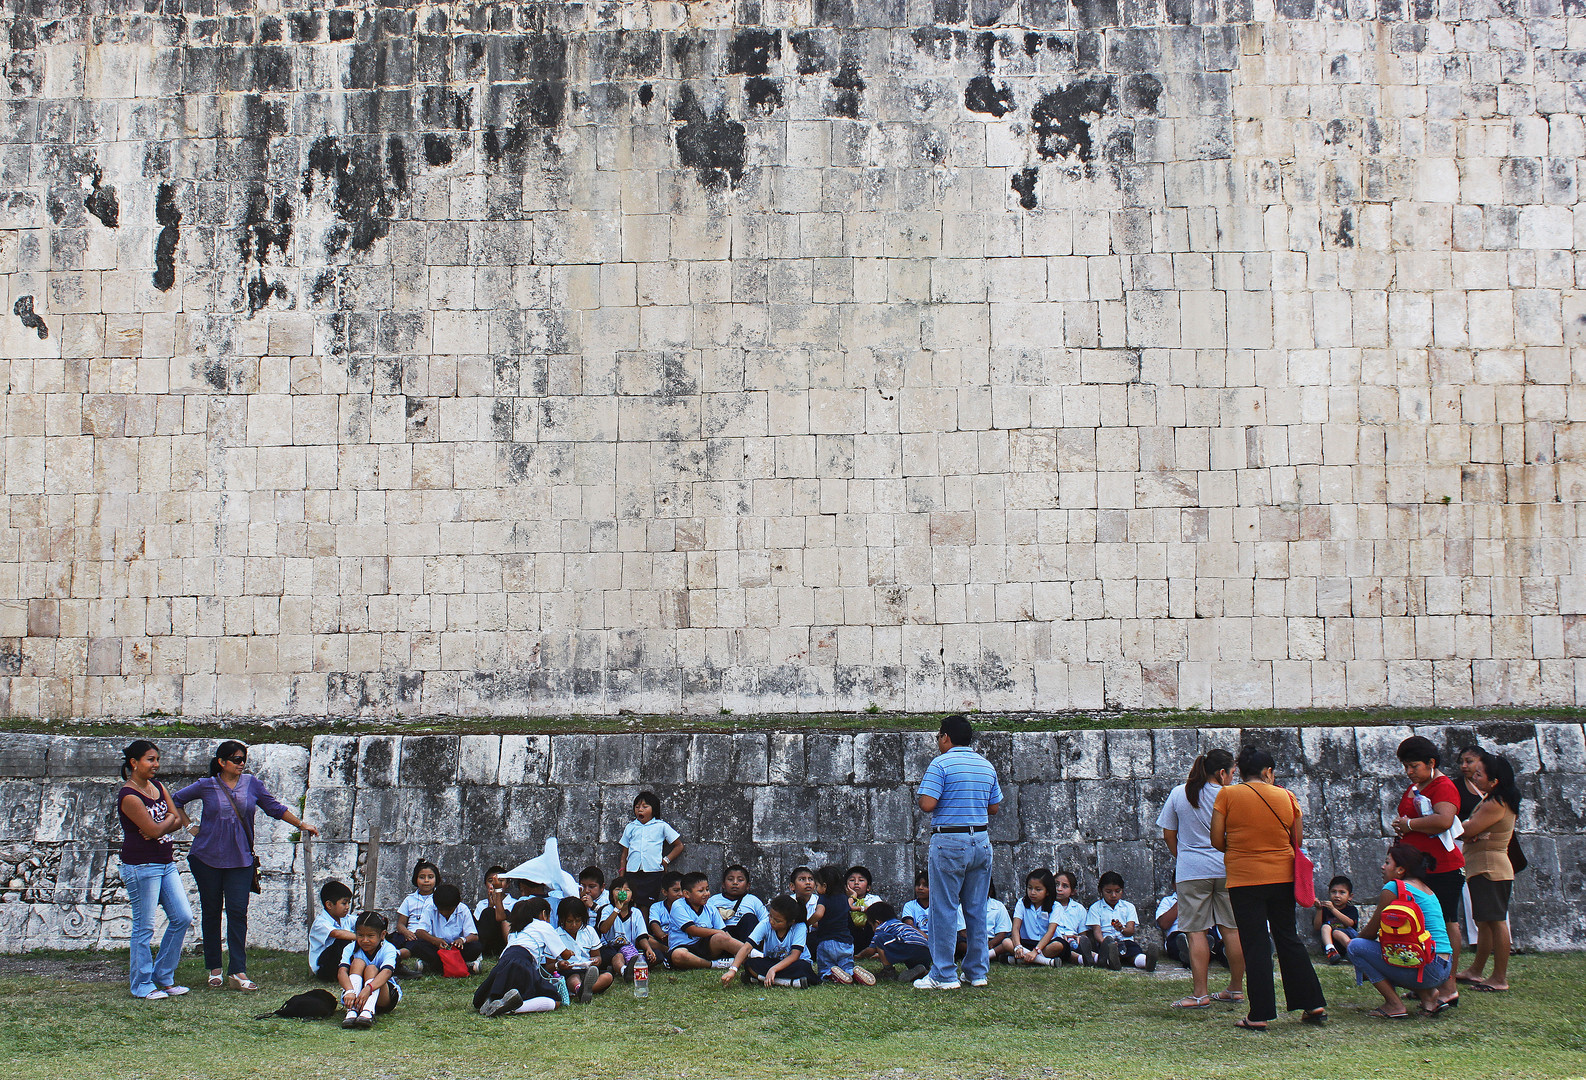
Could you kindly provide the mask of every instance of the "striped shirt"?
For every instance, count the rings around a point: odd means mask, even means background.
[[[987,806],[1001,803],[1003,797],[995,771],[987,759],[966,746],[955,746],[930,761],[918,790],[918,796],[938,799],[933,815],[933,826],[966,825],[986,825],[988,821]]]

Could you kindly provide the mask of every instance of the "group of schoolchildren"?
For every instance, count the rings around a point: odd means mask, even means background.
[[[872,985],[879,979],[912,981],[929,971],[930,885],[925,871],[916,876],[913,898],[899,911],[871,891],[872,875],[864,866],[797,867],[788,878],[788,891],[764,902],[750,891],[750,872],[742,865],[728,866],[717,891],[703,873],[679,873],[668,868],[684,849],[680,835],[661,818],[659,798],[643,791],[621,839],[621,873],[609,883],[597,865],[579,873],[577,895],[564,895],[557,881],[509,880],[503,867],[490,867],[485,876],[485,895],[471,910],[433,862],[419,860],[412,873],[413,890],[396,909],[394,928],[378,910],[352,915],[352,890],[340,881],[325,882],[309,937],[309,967],[319,979],[340,985],[345,1028],[367,1028],[402,1000],[401,980],[430,972],[458,977],[480,973],[482,955],[499,957],[474,993],[474,1007],[484,1016],[539,1012],[593,999],[619,980],[634,981],[636,968],[718,969],[724,986],[733,982],[799,988],[825,983]],[[1012,965],[1132,967],[1155,969],[1156,946],[1139,941],[1137,909],[1123,897],[1124,879],[1114,871],[1100,875],[1100,898],[1087,909],[1073,898],[1079,885],[1073,874],[1040,869],[1026,875],[1024,893],[1011,914],[991,890],[986,902],[991,956]],[[960,956],[968,946],[962,910],[957,923]],[[877,973],[855,961],[879,960]]]

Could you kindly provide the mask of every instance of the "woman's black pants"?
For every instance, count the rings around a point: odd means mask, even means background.
[[[1292,882],[1229,887],[1229,896],[1244,952],[1249,1021],[1263,1022],[1275,1019],[1277,1014],[1271,955],[1275,950],[1284,986],[1286,1011],[1325,1008],[1325,999],[1306,947],[1296,930],[1296,907]]]

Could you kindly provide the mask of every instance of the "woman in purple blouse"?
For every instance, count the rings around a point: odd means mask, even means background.
[[[260,989],[246,974],[247,914],[253,879],[255,809],[260,809],[314,837],[320,834],[267,791],[257,777],[246,772],[247,746],[231,739],[220,743],[209,765],[209,776],[174,792],[173,798],[180,806],[199,798],[204,806],[199,831],[188,858],[200,896],[202,936],[209,987],[251,991]],[[222,979],[220,929],[222,910],[226,912],[229,961],[226,977]]]

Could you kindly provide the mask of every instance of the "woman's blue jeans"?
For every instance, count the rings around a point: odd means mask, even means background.
[[[173,985],[183,942],[192,923],[192,914],[185,889],[174,863],[122,865],[121,874],[132,908],[132,928],[130,944],[130,987],[133,997],[144,997],[156,990]],[[168,923],[156,959],[151,952],[155,911],[163,907]]]
[[[1430,964],[1421,970],[1419,980],[1415,969],[1388,964],[1384,959],[1381,946],[1377,941],[1358,937],[1350,941],[1347,957],[1354,967],[1357,975],[1357,983],[1387,981],[1393,985],[1414,990],[1430,990],[1439,986],[1448,979],[1451,968],[1451,955],[1438,953]]]

